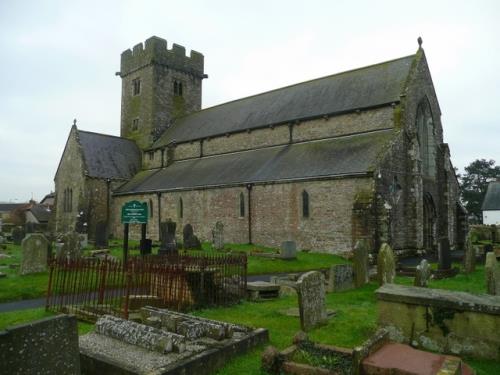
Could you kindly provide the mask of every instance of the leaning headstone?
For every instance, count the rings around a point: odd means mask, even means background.
[[[12,229],[12,240],[15,246],[16,245],[21,245],[21,243],[24,237],[25,237],[25,233],[23,229],[19,227],[16,227]]]
[[[8,328],[0,333],[0,373],[5,374],[80,374],[80,360],[77,323],[75,316],[69,315],[61,315]]]
[[[331,265],[329,272],[328,284],[327,288],[328,292],[337,292],[354,288],[353,266],[349,264],[340,264],[336,265]]]
[[[165,255],[177,251],[177,244],[175,236],[176,228],[176,223],[169,219],[165,222],[160,222],[160,247],[158,253],[160,255]]]
[[[192,225],[187,223],[183,229],[183,248],[186,249],[194,249],[201,250],[201,243],[198,238],[194,235],[194,231]]]
[[[302,275],[297,282],[297,288],[299,303],[300,318],[302,330],[306,332],[327,321],[327,314],[325,300],[325,283],[323,273],[316,271],[311,271]]]
[[[224,247],[224,226],[222,222],[218,221],[217,221],[215,225],[215,227],[212,231],[213,245],[214,249],[218,250],[222,250]]]
[[[368,255],[369,251],[368,246],[366,240],[358,240],[354,248],[354,258],[353,256],[354,273],[355,287],[361,287],[369,281],[369,270]]]
[[[470,233],[469,233],[466,238],[465,244],[464,261],[464,272],[467,273],[471,273],[475,271],[476,255],[475,248],[476,247],[472,245],[472,241]]]
[[[379,285],[383,285],[387,283],[393,283],[395,276],[395,265],[396,265],[394,253],[391,247],[387,243],[383,243],[381,247],[377,256],[377,276]]]
[[[297,252],[296,245],[295,241],[285,241],[281,243],[281,245],[280,258],[286,260],[292,260],[297,258]]]
[[[450,247],[449,239],[446,237],[442,237],[439,242],[438,255],[438,269],[441,270],[450,270],[452,267],[452,263]]]
[[[80,258],[82,254],[81,250],[79,233],[73,231],[66,233],[63,237],[63,246],[59,249],[59,253],[58,258],[62,258],[71,260],[75,260]]]
[[[23,240],[21,244],[22,248],[22,261],[20,271],[21,275],[32,274],[32,273],[43,272],[47,270],[47,259],[49,242],[43,234],[35,233],[29,233]]]
[[[95,230],[95,247],[99,249],[104,248],[108,248],[107,224],[107,223],[103,221],[99,221],[101,222],[97,222]]]
[[[496,257],[495,253],[490,252],[486,254],[485,268],[485,272],[486,284],[487,293],[491,295],[500,295],[500,271],[498,263]]]
[[[431,277],[431,269],[429,263],[424,258],[416,268],[415,278],[414,281],[414,286],[421,287],[427,287],[429,281]]]

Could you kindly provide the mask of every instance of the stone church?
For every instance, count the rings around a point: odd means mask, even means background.
[[[435,250],[440,237],[448,237],[452,247],[460,247],[463,241],[462,229],[464,214],[458,200],[458,187],[448,145],[444,143],[440,108],[421,41],[415,54],[281,88],[201,110],[202,82],[205,78],[203,54],[193,51],[187,57],[184,47],[174,44],[169,50],[165,39],[152,37],[121,54],[120,76],[122,80],[121,125],[120,137],[83,131],[73,125],[55,177],[56,197],[56,231],[63,231],[75,228],[88,231],[90,238],[105,227],[109,236],[120,237],[124,234],[120,216],[122,204],[132,200],[147,202],[149,209],[148,238],[158,239],[159,224],[170,218],[176,222],[180,238],[183,226],[190,223],[201,240],[210,240],[215,222],[222,221],[225,227],[225,241],[233,243],[252,243],[276,247],[284,240],[295,240],[299,248],[340,254],[350,251],[356,240],[366,238],[376,250],[382,241],[387,241],[398,251]],[[140,228],[132,226],[130,236],[139,238]]]

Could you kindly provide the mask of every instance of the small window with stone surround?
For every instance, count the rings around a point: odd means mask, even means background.
[[[244,217],[245,215],[245,203],[244,194],[242,193],[240,193],[239,198],[239,215],[240,217]]]
[[[149,151],[148,154],[149,160],[152,161],[154,160],[154,151]]]
[[[183,96],[183,83],[177,80],[174,80],[174,95],[177,96]]]
[[[183,202],[182,198],[179,198],[178,207],[178,216],[181,220],[183,217]]]
[[[133,118],[132,125],[132,130],[136,131],[137,129],[138,131],[139,125],[139,118],[135,118],[134,120]]]
[[[139,78],[137,78],[132,81],[133,89],[133,96],[135,96],[140,95],[141,91],[141,79]]]
[[[302,195],[302,217],[305,218],[309,218],[310,214],[310,208],[309,195],[307,191],[305,190],[303,190]]]

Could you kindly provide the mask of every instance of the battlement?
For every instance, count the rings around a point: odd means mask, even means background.
[[[186,52],[184,47],[173,43],[172,49],[167,49],[167,40],[154,36],[146,40],[144,44],[140,43],[134,46],[132,50],[128,49],[121,54],[121,66],[120,75],[122,77],[139,68],[146,65],[155,63],[165,65],[194,75],[200,78],[204,78],[204,56],[200,53],[192,50],[190,56],[186,56]]]

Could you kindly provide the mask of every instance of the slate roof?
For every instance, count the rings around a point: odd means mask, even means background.
[[[19,207],[25,206],[29,204],[30,203],[0,203],[0,212],[9,212]]]
[[[152,148],[163,147],[173,140],[181,142],[271,125],[348,112],[358,109],[369,108],[398,102],[411,68],[415,55],[405,57],[313,80],[282,88],[212,107],[196,112],[180,119],[164,132],[162,136],[153,144]]]
[[[29,210],[34,216],[38,221],[40,223],[45,223],[49,221],[51,210],[46,207],[46,206],[39,204],[32,206]]]
[[[500,181],[495,181],[489,183],[485,197],[483,201],[482,210],[500,210]]]
[[[350,175],[364,174],[373,170],[377,157],[392,137],[393,130],[379,131],[318,141],[300,143],[254,150],[174,162],[173,164],[163,169],[143,171],[116,191],[115,194],[123,194],[173,190],[226,185],[235,185],[249,183],[270,182]]]
[[[114,136],[78,130],[78,138],[83,152],[83,156],[87,170],[87,175],[91,177],[117,179],[129,179],[139,171],[141,167],[141,152],[137,146],[133,141],[127,139]]]

